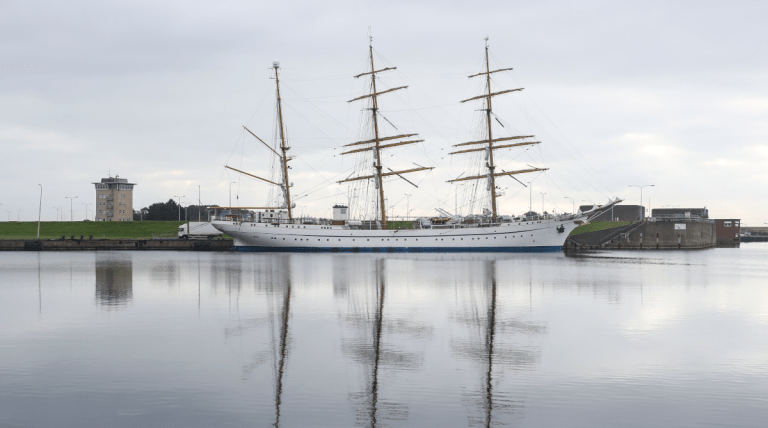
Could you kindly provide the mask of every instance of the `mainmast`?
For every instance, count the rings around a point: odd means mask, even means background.
[[[283,170],[283,183],[281,184],[287,208],[289,220],[292,220],[292,208],[290,198],[290,183],[288,177],[288,162],[287,151],[290,147],[286,145],[286,140],[282,115],[281,101],[278,70],[280,65],[278,61],[274,61],[273,64],[275,75],[277,94],[277,108],[279,124],[279,133],[280,135],[282,156],[281,158]]]
[[[374,126],[375,145],[374,152],[374,165],[376,177],[376,186],[379,190],[380,207],[382,228],[386,229],[386,211],[383,184],[381,173],[382,166],[381,164],[378,123],[377,116],[378,105],[377,100],[377,94],[375,76],[375,69],[373,60],[372,43],[372,39],[369,44],[369,50],[371,69],[371,77],[373,94],[372,99],[372,106],[371,110]]]
[[[407,88],[407,85],[378,92],[376,85],[376,73],[397,69],[394,67],[388,67],[379,70],[375,70],[372,46],[372,38],[369,38],[369,50],[371,71],[354,76],[356,78],[367,75],[371,75],[371,83],[372,93],[350,100],[350,102],[371,97],[372,103],[371,111],[374,128],[374,139],[355,142],[344,146],[366,145],[364,148],[350,150],[341,154],[349,154],[363,152],[371,150],[373,154],[373,165],[374,171],[373,175],[357,177],[340,181],[338,183],[374,178],[375,187],[379,192],[379,200],[381,228],[386,229],[386,209],[383,182],[383,177],[394,175],[400,176],[405,173],[434,169],[430,167],[423,167],[400,171],[382,172],[381,149],[421,142],[425,140],[411,140],[385,144],[380,142],[415,136],[419,134],[405,134],[381,138],[378,125],[378,96],[387,93]]]
[[[535,136],[518,136],[499,138],[494,139],[492,131],[492,97],[497,95],[524,90],[522,88],[500,91],[493,94],[491,86],[491,73],[513,70],[508,68],[491,71],[489,64],[488,36],[485,40],[485,65],[486,71],[469,76],[469,78],[485,75],[487,94],[460,101],[462,103],[473,100],[485,99],[485,108],[487,123],[487,139],[457,144],[453,147],[463,146],[480,145],[480,147],[456,151],[449,154],[455,154],[485,151],[487,174],[451,180],[447,182],[453,182],[487,178],[487,189],[490,193],[493,220],[498,217],[497,207],[495,178],[501,176],[509,176],[523,173],[548,170],[545,168],[537,168],[515,171],[495,173],[494,155],[493,151],[497,149],[539,144],[539,141],[532,141],[501,145],[493,145],[497,142],[531,138]]]
[[[486,107],[487,125],[488,145],[487,154],[488,182],[487,186],[490,191],[492,206],[492,215],[494,219],[497,217],[496,194],[495,178],[493,175],[495,167],[493,161],[492,138],[492,124],[491,120],[492,104],[491,85],[489,63],[488,43],[487,42],[488,38],[486,36],[485,41],[486,79],[487,92]]]

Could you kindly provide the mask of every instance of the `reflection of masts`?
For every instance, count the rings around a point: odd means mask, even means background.
[[[495,261],[491,261],[489,265],[489,273],[491,276],[491,301],[487,317],[488,321],[486,337],[486,348],[488,367],[486,377],[486,402],[485,408],[486,412],[485,423],[485,427],[491,427],[491,422],[493,405],[492,388],[492,373],[495,329],[496,295]]]
[[[377,269],[378,273],[377,278],[379,283],[378,298],[378,306],[376,316],[374,339],[374,361],[373,376],[371,388],[372,405],[371,406],[371,426],[375,428],[377,421],[377,417],[376,413],[377,409],[378,393],[378,369],[380,357],[380,348],[383,318],[383,314],[385,290],[385,282],[383,276],[383,259],[377,262]]]
[[[283,309],[280,332],[279,358],[276,382],[276,396],[275,400],[276,412],[276,419],[274,425],[275,427],[279,427],[281,398],[283,387],[283,379],[285,364],[287,343],[288,325],[290,310],[290,302],[291,290],[290,273],[288,273],[287,282],[284,294]]]

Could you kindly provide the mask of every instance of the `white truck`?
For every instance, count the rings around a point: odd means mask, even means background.
[[[190,222],[179,226],[178,237],[182,239],[213,239],[223,234],[220,231],[207,222]]]

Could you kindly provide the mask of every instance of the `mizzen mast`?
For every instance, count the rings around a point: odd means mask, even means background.
[[[507,172],[495,173],[494,155],[493,151],[498,149],[539,144],[539,141],[513,143],[515,144],[493,145],[497,142],[530,138],[534,136],[518,136],[499,138],[494,139],[492,131],[492,97],[513,92],[522,91],[523,88],[512,89],[492,93],[491,82],[491,74],[499,72],[512,70],[512,68],[507,68],[491,71],[489,63],[488,37],[485,37],[485,71],[467,77],[471,78],[485,75],[487,93],[461,101],[463,103],[474,100],[485,99],[485,108],[487,123],[487,139],[457,144],[453,147],[479,145],[481,146],[453,152],[449,154],[457,154],[481,151],[485,151],[487,174],[450,180],[447,182],[453,182],[487,178],[487,189],[490,193],[492,212],[492,218],[497,218],[497,197],[495,181],[496,177],[546,170],[548,168],[533,168],[524,170]]]
[[[366,147],[347,151],[340,154],[349,154],[363,152],[371,150],[373,154],[373,162],[374,174],[337,181],[340,183],[359,180],[374,179],[376,189],[378,189],[381,227],[386,230],[386,209],[383,182],[383,177],[397,175],[407,173],[434,169],[430,167],[423,167],[405,170],[382,173],[381,150],[385,148],[417,143],[425,141],[417,139],[384,144],[380,142],[415,136],[419,134],[404,134],[386,137],[381,137],[378,125],[378,96],[384,94],[407,88],[407,86],[397,87],[378,92],[376,84],[376,74],[382,72],[396,69],[396,67],[387,67],[379,70],[375,70],[372,46],[372,38],[369,38],[369,50],[371,71],[354,76],[356,78],[371,75],[371,83],[372,93],[358,97],[348,101],[349,102],[371,98],[372,104],[371,110],[374,129],[374,139],[360,141],[345,145],[344,147],[363,145]]]
[[[286,143],[286,139],[282,114],[279,80],[279,74],[278,72],[280,65],[278,61],[274,61],[273,64],[275,75],[277,95],[277,107],[279,126],[279,131],[281,143],[280,150],[281,148],[282,154],[281,160],[283,171],[283,183],[280,185],[282,189],[287,208],[289,220],[292,220],[292,209],[290,197],[290,183],[288,177],[288,160],[287,152],[290,148]]]

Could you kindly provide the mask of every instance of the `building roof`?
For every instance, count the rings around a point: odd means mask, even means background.
[[[102,178],[100,182],[92,182],[92,184],[125,184],[138,185],[135,183],[129,183],[127,179],[117,177],[114,177]]]

